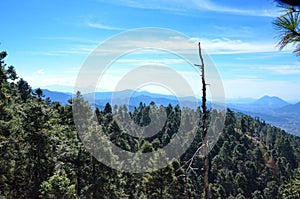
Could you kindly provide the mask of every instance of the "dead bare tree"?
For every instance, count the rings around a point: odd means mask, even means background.
[[[204,177],[204,197],[205,199],[209,199],[210,198],[209,187],[209,181],[208,177],[209,171],[208,148],[208,129],[207,118],[208,120],[206,101],[207,101],[206,94],[206,86],[207,86],[205,78],[205,66],[201,48],[200,42],[198,43],[199,53],[199,57],[201,62],[200,66],[199,64],[194,64],[195,66],[200,67],[201,71],[202,89],[202,103],[201,108],[202,106],[202,123],[201,127],[202,131],[202,139],[200,145],[197,149],[196,151],[191,158],[187,161],[188,167],[187,171],[188,170],[190,170],[195,173],[195,168],[192,168],[192,164],[194,159],[201,149],[203,152],[203,161],[204,167],[203,165]]]
[[[209,170],[208,151],[207,128],[207,111],[206,100],[207,102],[206,95],[206,90],[205,71],[205,67],[203,57],[202,55],[200,41],[198,44],[199,51],[199,55],[201,62],[201,66],[200,64],[201,69],[202,89],[202,109],[203,113],[202,120],[202,143],[204,154],[203,160],[204,162],[204,189],[205,199],[209,199],[209,183],[208,176]]]

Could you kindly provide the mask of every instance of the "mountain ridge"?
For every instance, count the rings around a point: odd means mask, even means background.
[[[278,108],[289,105],[289,103],[280,98],[276,96],[270,96],[266,95],[262,97],[257,100],[253,103],[251,104],[258,105],[266,105],[271,108],[277,107]]]
[[[227,103],[226,106],[235,111],[250,115],[254,117],[258,117],[273,125],[277,126],[292,134],[300,136],[300,122],[298,118],[300,117],[300,101],[295,104],[291,104],[280,98],[275,96],[267,96],[267,95],[249,103]],[[111,99],[114,98],[113,103],[118,105],[125,104],[129,104],[129,107],[133,108],[134,106],[138,106],[140,102],[148,104],[153,101],[158,105],[168,106],[170,103],[173,107],[181,102],[181,107],[191,107],[194,105],[193,101],[193,97],[176,97],[176,96],[153,93],[145,91],[141,91],[123,90],[125,91],[107,92],[109,91],[84,94],[85,98],[94,97],[95,101],[93,105],[103,109],[106,103],[112,103]],[[73,94],[56,91],[52,91],[47,89],[43,89],[45,97],[49,97],[53,101],[58,101],[63,105],[67,104],[69,99],[71,99]],[[199,107],[201,104],[201,99],[196,99]]]

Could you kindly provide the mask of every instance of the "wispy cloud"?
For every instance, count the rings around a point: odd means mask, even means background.
[[[167,49],[172,51],[172,53],[181,52],[179,53],[187,55],[195,54],[196,56],[197,50],[197,42],[201,42],[203,48],[207,54],[236,54],[259,53],[274,53],[279,51],[275,44],[270,42],[250,42],[239,40],[233,40],[226,38],[218,38],[214,39],[202,38],[192,38],[190,42],[182,41],[180,39],[172,41],[173,40],[163,40],[159,39],[151,41],[138,41],[132,38],[132,40],[128,40],[106,48],[96,49],[97,45],[74,45],[73,47],[57,50],[52,51],[44,52],[45,55],[49,55],[56,56],[60,55],[62,56],[79,54],[80,55],[88,55],[95,50],[102,54],[108,54],[122,52],[126,52],[124,49],[132,48],[133,49],[137,46],[142,46],[146,49],[149,47],[155,47],[158,49]],[[291,52],[291,49],[285,49],[284,52]]]
[[[227,38],[218,38],[214,39],[200,38],[192,38],[192,40],[197,41],[201,41],[202,45],[203,43],[203,48],[210,54],[233,54],[250,53],[254,53],[273,52],[278,52],[278,48],[276,46],[273,42],[256,42],[239,40],[235,40]],[[290,51],[290,49],[285,49],[285,51]]]
[[[68,86],[74,86],[76,79],[76,77],[74,76],[57,76],[55,77],[50,75],[46,76],[42,76],[44,77],[37,75],[38,76],[27,75],[29,76],[24,75],[24,78],[29,82],[31,86],[36,88],[41,87],[43,87],[42,88],[46,86],[51,85],[55,82],[55,84],[59,85]]]
[[[88,21],[87,26],[94,28],[106,30],[125,30],[122,28],[118,27],[108,26],[98,23],[89,22]]]
[[[99,40],[95,40],[83,38],[68,36],[55,36],[57,37],[49,36],[43,36],[45,37],[40,37],[40,39],[45,40],[58,40],[69,41],[76,42],[89,43],[98,44],[99,42]]]
[[[184,7],[182,7],[184,1],[180,0],[171,0],[173,1],[165,0],[149,0],[145,1],[133,0],[114,0],[110,1],[102,0],[94,0],[96,1],[113,5],[126,7],[142,9],[155,10],[160,10],[169,11],[175,13],[182,13],[186,11],[186,6]]]
[[[126,63],[140,66],[144,65],[159,64],[167,65],[183,63],[186,62],[182,59],[168,59],[164,58],[162,59],[121,59],[116,61],[119,63]]]
[[[115,0],[110,3],[115,4],[129,7],[147,9],[154,9],[159,10],[172,11],[175,13],[188,13],[194,10],[208,11],[231,14],[249,16],[254,16],[273,17],[277,15],[277,11],[274,9],[262,9],[260,10],[244,9],[233,7],[225,6],[220,4],[215,1],[209,0],[175,0],[171,1],[167,0],[150,0],[141,2],[137,0]]]
[[[247,26],[239,26],[221,25],[213,25],[211,29],[210,28],[211,32],[210,34],[211,36],[220,37],[239,38],[245,38],[245,39],[253,37],[257,31],[253,27]]]
[[[75,45],[69,48],[58,50],[57,51],[53,51],[53,53],[57,53],[63,55],[87,55],[89,54],[95,49],[96,45]]]
[[[141,45],[146,47],[151,46],[156,46],[162,49],[170,49],[174,52],[182,52],[188,54],[194,54],[197,50],[197,43],[201,42],[203,49],[209,54],[232,54],[251,53],[274,52],[278,52],[278,48],[276,46],[273,42],[259,42],[253,41],[235,40],[227,38],[217,38],[213,39],[209,38],[192,38],[188,41],[183,37],[177,37],[175,38],[157,38],[150,41],[139,41],[133,38],[123,43],[123,45],[130,46],[141,46]],[[287,51],[291,51],[291,47],[284,50]]]
[[[45,73],[44,69],[39,69],[39,70],[35,72],[39,75],[44,75]]]
[[[274,73],[281,75],[300,75],[300,65],[298,64],[294,64],[296,65],[288,65],[268,66],[263,67],[263,69],[267,70]]]
[[[217,12],[233,14],[241,15],[256,16],[272,17],[276,16],[277,12],[278,11],[272,10],[265,10],[267,9],[259,10],[243,9],[231,7],[226,6],[218,4],[210,0],[192,0],[192,2],[196,7],[197,8],[201,10],[207,10]]]
[[[102,44],[96,42],[92,44],[73,44],[70,46],[59,49],[55,49],[47,51],[31,52],[32,53],[53,56],[83,55],[87,55],[95,51],[100,54],[126,53],[127,49],[137,49],[139,52],[148,48],[161,49],[163,53],[164,48],[172,53],[186,55],[197,55],[197,43],[201,42],[203,48],[207,54],[226,54],[269,53],[273,54],[279,52],[277,46],[272,42],[262,42],[252,41],[238,40],[226,38],[217,38],[213,39],[209,38],[192,38],[188,39],[184,37],[169,38],[161,37],[153,34],[153,37],[147,37],[146,39],[142,39],[134,37],[135,36],[124,38],[123,42],[116,41],[112,41],[97,49],[97,44]],[[284,49],[283,52],[292,52],[292,47]],[[146,33],[144,34],[150,35],[150,33]]]
[[[115,43],[111,42],[109,47],[100,50],[99,53],[115,53],[119,51],[121,52],[125,49],[130,49],[139,48],[143,45],[144,49],[148,48],[167,49],[175,53],[188,54],[193,54],[197,53],[197,43],[200,41],[204,50],[209,54],[234,54],[251,53],[274,52],[278,52],[278,49],[274,43],[270,42],[256,42],[240,40],[234,40],[226,38],[218,38],[214,39],[206,38],[192,38],[188,41],[184,38],[151,38],[151,40],[141,40],[134,38],[128,38],[120,43],[119,42]],[[290,49],[285,49],[285,51],[290,51]]]
[[[45,50],[33,51],[27,51],[23,52],[32,55],[39,55],[56,57],[59,56],[59,57],[77,55],[88,55],[95,49],[97,45],[77,45],[75,44],[69,47],[66,47],[58,49]]]

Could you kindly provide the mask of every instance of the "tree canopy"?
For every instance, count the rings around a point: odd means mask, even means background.
[[[96,198],[131,198],[203,198],[203,162],[201,157],[196,156],[191,167],[199,169],[192,171],[187,170],[186,163],[196,151],[202,138],[200,124],[197,130],[199,134],[186,152],[179,159],[175,160],[164,168],[155,171],[139,174],[117,171],[100,162],[88,152],[82,143],[82,139],[93,138],[89,140],[94,148],[101,147],[111,154],[109,158],[113,161],[119,161],[108,145],[98,146],[97,139],[101,139],[101,135],[108,137],[110,142],[123,149],[135,153],[146,153],[160,149],[167,145],[175,135],[180,125],[180,119],[183,109],[178,106],[158,106],[153,102],[148,105],[142,103],[131,111],[124,106],[117,106],[112,109],[109,103],[102,109],[98,108],[92,109],[79,92],[64,106],[43,97],[42,89],[33,90],[25,80],[17,78],[14,68],[4,64],[6,53],[2,52],[0,59],[0,165],[0,198]],[[217,143],[209,154],[208,159],[211,166],[209,170],[209,188],[211,192],[210,198],[278,198],[285,197],[292,192],[296,199],[299,193],[299,175],[298,171],[300,160],[300,138],[291,135],[259,119],[227,110],[225,126]],[[136,129],[122,129],[114,119],[113,114],[129,112],[129,116],[137,124],[141,126],[149,123],[149,111],[150,107],[155,109],[159,113],[164,110],[167,114],[167,119],[160,131],[152,137],[143,139],[132,136],[129,132]],[[83,137],[78,136],[74,123],[72,109],[75,103],[83,104],[86,114],[95,114],[97,118],[96,124],[90,128],[82,128],[86,130]],[[202,114],[200,109],[194,110],[184,108],[188,112],[184,116],[183,123],[188,123],[191,117]],[[144,164],[157,164],[160,160],[155,157]],[[209,110],[207,115],[219,113],[215,110]],[[186,133],[187,137],[191,130],[187,129]]]

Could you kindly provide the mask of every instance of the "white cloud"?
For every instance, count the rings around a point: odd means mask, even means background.
[[[184,7],[180,6],[183,2],[184,1],[178,0],[174,0],[170,1],[166,0],[150,0],[146,1],[128,0],[116,0],[112,1],[109,1],[111,4],[119,5],[135,8],[148,9],[159,10],[163,10],[175,12],[181,12],[185,10]],[[98,1],[102,1],[104,0],[100,0]],[[105,2],[109,2],[107,1],[105,1]]]
[[[236,8],[220,5],[210,0],[192,0],[192,3],[197,6],[198,9],[203,10],[207,10],[217,12],[228,13],[240,15],[255,16],[259,16],[272,17],[276,16],[277,12],[274,10],[268,10],[266,9],[260,10],[242,9]]]
[[[35,72],[39,75],[44,75],[45,73],[44,69],[39,69],[39,70]]]
[[[156,64],[170,65],[173,64],[183,63],[186,62],[182,59],[169,59],[164,58],[160,59],[120,59],[115,62],[120,63],[126,63],[137,66],[147,65]]]
[[[138,40],[130,37],[130,40],[126,40],[122,42],[111,43],[112,45],[108,47],[104,48],[98,49],[98,53],[106,54],[122,52],[127,53],[125,49],[129,49],[144,50],[148,48],[154,48],[164,50],[166,49],[172,52],[168,53],[178,53],[188,55],[194,54],[196,55],[198,51],[197,42],[201,40],[202,48],[209,54],[231,54],[252,53],[275,52],[279,51],[275,44],[271,42],[255,42],[239,40],[234,40],[226,38],[218,38],[214,39],[202,38],[191,38],[189,42],[185,38],[175,40],[158,38],[147,41],[145,40]],[[73,49],[61,51],[61,53],[86,54],[92,51],[95,46],[80,46]],[[291,48],[287,48],[283,51],[292,52]],[[140,49],[140,45],[144,47],[144,49]]]
[[[109,26],[103,25],[99,23],[95,23],[89,22],[86,24],[90,27],[99,29],[108,30],[125,30],[122,28]]]
[[[196,10],[205,11],[209,11],[239,15],[252,16],[256,16],[273,17],[277,15],[277,10],[265,9],[256,10],[248,9],[243,9],[232,7],[226,6],[216,3],[216,1],[208,0],[171,0],[173,1],[165,0],[150,0],[142,2],[135,0],[116,0],[109,3],[130,7],[146,9],[155,9],[160,10],[173,11],[173,13],[182,13],[189,14],[190,11]]]
[[[201,41],[203,48],[210,54],[232,54],[247,53],[251,53],[272,52],[277,52],[278,50],[275,44],[270,42],[252,42],[250,41],[248,42],[240,40],[234,40],[226,38],[206,39],[208,38],[191,38],[196,41],[196,40]]]
[[[127,47],[133,48],[136,46],[144,46],[145,48],[150,47],[154,47],[162,49],[168,49],[174,52],[180,52],[183,54],[193,54],[197,53],[197,42],[201,42],[202,48],[209,54],[229,54],[250,53],[273,52],[278,52],[279,50],[273,42],[263,42],[236,40],[231,39],[227,38],[217,38],[213,39],[203,38],[192,38],[188,41],[185,37],[180,38],[152,38],[152,40],[140,40],[133,38],[128,38],[128,40],[116,44],[111,46],[109,50],[122,50],[122,48]],[[291,48],[287,48],[283,51],[291,51]]]
[[[285,65],[271,66],[267,66],[261,68],[277,74],[284,75],[300,75],[300,66],[299,64],[296,64],[292,65]]]
[[[21,76],[34,88],[39,88],[37,87],[43,88],[50,85],[57,85],[70,87],[74,87],[76,79],[76,77],[78,73],[78,68],[72,67],[74,68],[69,68],[65,66],[61,66],[61,70],[60,71],[48,69],[46,74],[44,69],[41,69],[35,72],[35,74],[27,73],[21,73]]]
[[[227,24],[228,25],[221,25],[223,26],[217,25],[213,25],[211,30],[210,33],[211,36],[220,37],[239,38],[253,38],[255,34],[256,32],[257,34],[257,29],[256,31],[253,27],[247,26],[237,26],[233,25],[232,27]]]
[[[27,53],[34,54],[50,56],[58,56],[83,55],[89,55],[96,47],[96,45],[74,45],[71,47],[56,50],[42,51],[34,52],[36,51],[28,52],[27,50]]]
[[[99,40],[95,40],[83,38],[78,37],[66,36],[55,37],[51,36],[46,36],[44,37],[40,37],[40,39],[45,40],[58,40],[71,41],[76,42],[89,43],[98,44],[99,42]]]
[[[59,85],[68,86],[74,86],[76,77],[74,76],[53,76],[55,75],[51,76],[50,75],[45,77],[44,75],[43,77],[36,75],[38,76],[26,76],[25,74],[24,78],[27,82],[28,81],[31,86],[36,88],[38,87],[42,87],[55,84]]]
[[[121,35],[119,38],[105,41],[104,43],[100,43],[101,48],[97,49],[97,44],[86,44],[74,45],[68,48],[43,52],[37,52],[40,54],[54,56],[78,55],[87,55],[96,50],[99,54],[128,53],[128,49],[139,51],[146,50],[152,48],[164,51],[167,50],[171,53],[186,55],[197,55],[198,51],[197,43],[200,41],[204,50],[209,54],[232,54],[247,53],[278,52],[279,50],[274,41],[248,41],[235,39],[223,38],[188,38],[184,36],[171,36],[166,29],[161,29],[161,34],[159,29],[155,29],[159,32],[149,32],[149,29],[140,29],[132,34],[129,32],[125,33],[126,36]],[[290,52],[293,50],[292,46],[289,46],[282,51],[286,52]]]

